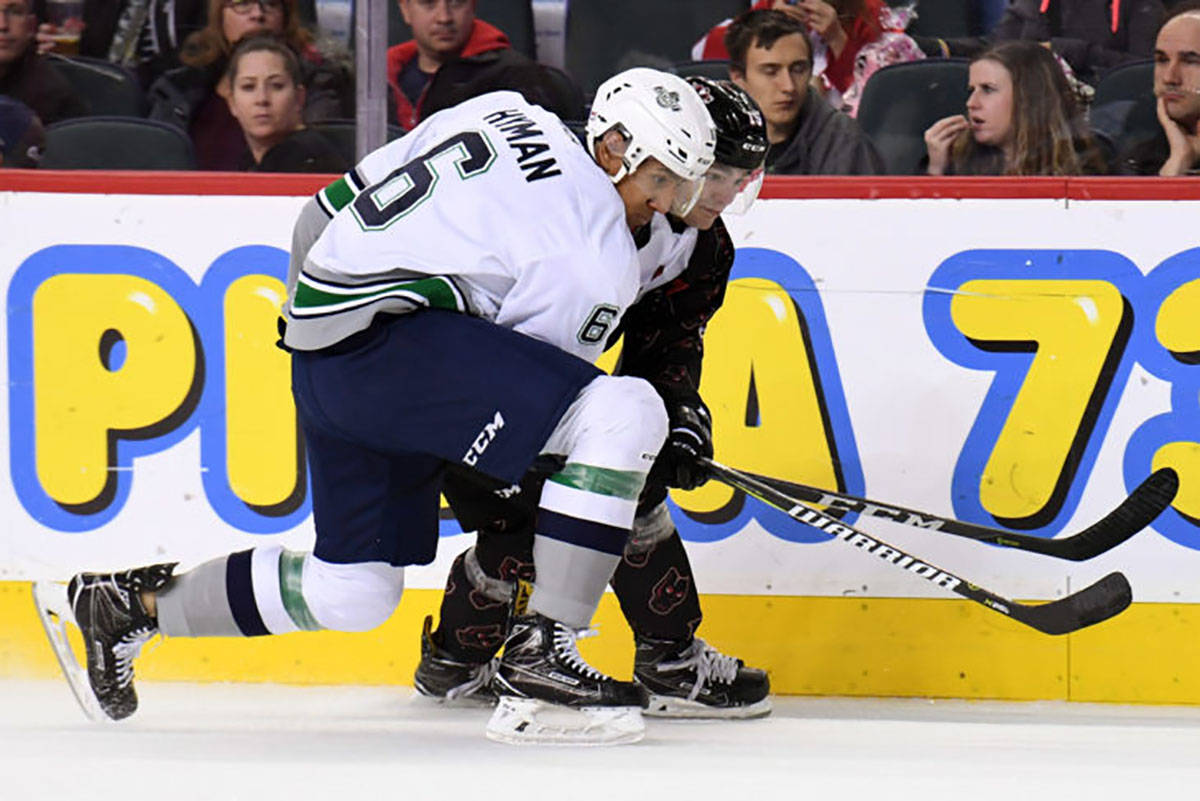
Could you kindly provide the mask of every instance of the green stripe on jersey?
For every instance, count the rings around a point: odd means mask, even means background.
[[[640,494],[647,474],[634,471],[623,471],[570,462],[559,472],[551,476],[549,480],[572,488],[627,500],[636,500]]]
[[[319,310],[323,307],[348,304],[352,306],[362,305],[382,296],[392,294],[413,294],[424,300],[424,304],[432,308],[463,311],[459,298],[448,279],[438,277],[398,282],[381,286],[377,285],[368,290],[357,292],[351,291],[344,293],[330,292],[313,286],[305,281],[305,277],[302,273],[298,281],[293,302],[293,312],[302,314],[302,310]]]
[[[299,630],[316,631],[323,628],[315,619],[304,600],[301,587],[303,566],[305,554],[285,550],[280,554],[279,567],[279,578],[281,598],[285,609]]]
[[[344,176],[324,188],[321,191],[325,199],[334,211],[339,211],[352,201],[355,196],[355,192],[349,185]]]

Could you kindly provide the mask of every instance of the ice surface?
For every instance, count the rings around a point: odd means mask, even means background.
[[[967,791],[973,799],[1146,799],[1157,793],[1194,799],[1200,791],[1200,708],[871,699],[780,698],[771,718],[743,722],[647,721],[647,738],[637,745],[608,748],[504,746],[484,739],[485,709],[445,709],[402,688],[142,683],[142,709],[126,723],[99,725],[85,721],[64,683],[0,681],[0,799],[107,799],[347,801],[351,799],[554,799],[558,801],[705,798],[765,801],[768,793],[785,798],[842,799],[939,799]]]

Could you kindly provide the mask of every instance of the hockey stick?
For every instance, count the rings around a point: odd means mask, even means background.
[[[918,560],[897,548],[827,516],[778,490],[745,474],[705,458],[704,463],[719,480],[731,487],[743,491],[784,512],[793,519],[813,527],[890,564],[1047,634],[1065,634],[1103,621],[1127,609],[1132,599],[1130,584],[1121,572],[1111,573],[1088,587],[1052,602],[1036,605],[1026,605],[1002,597],[929,563]]]
[[[1100,520],[1083,530],[1061,538],[1047,539],[971,523],[855,496],[751,473],[747,476],[803,501],[836,510],[852,511],[902,524],[1073,561],[1088,560],[1121,544],[1153,522],[1173,501],[1179,485],[1177,473],[1172,468],[1162,468],[1149,476],[1117,507]]]

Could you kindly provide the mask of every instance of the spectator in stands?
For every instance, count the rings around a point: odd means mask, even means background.
[[[1152,55],[1155,35],[1164,17],[1163,0],[1012,0],[988,36],[962,39],[943,39],[935,37],[914,37],[927,55],[974,57],[996,41],[1027,40],[1039,42],[1051,48],[1055,54],[1063,58],[1082,81],[1094,85],[1102,73],[1113,66],[1129,61],[1148,58]]]
[[[204,26],[206,17],[205,0],[87,0],[83,2],[83,26],[78,45],[78,55],[107,60],[129,68],[138,78],[143,88],[149,87],[157,77],[167,70],[179,66],[179,47],[186,37]],[[38,52],[45,53],[54,48],[53,27],[44,22],[37,30]],[[39,19],[46,19],[45,0],[38,0],[35,6]]]
[[[280,36],[300,59],[306,92],[304,119],[308,122],[352,116],[352,91],[348,74],[342,65],[329,60],[313,46],[311,34],[301,26],[296,0],[210,0],[208,26],[186,39],[180,56],[185,66],[167,72],[151,86],[149,117],[177,125],[189,133],[195,145],[197,168],[207,170],[237,170],[242,161],[246,146],[241,128],[231,114],[227,102],[230,92],[225,76],[229,55],[236,44],[249,35],[267,33]]]
[[[66,118],[83,115],[87,112],[86,106],[65,78],[42,56],[38,54],[34,42],[36,20],[30,0],[0,0],[0,95],[6,95],[22,102],[35,112],[43,123],[48,125]]]
[[[1122,174],[1176,176],[1200,174],[1200,0],[1189,0],[1173,7],[1156,40],[1153,90],[1156,97],[1156,111],[1161,130],[1153,137],[1134,143],[1120,158],[1118,169]]]
[[[17,100],[0,95],[0,168],[32,168],[37,166],[44,149],[45,135],[42,123],[29,107]],[[0,6],[1,14],[4,6]]]
[[[972,17],[975,24],[971,33],[979,35],[985,35],[989,33],[1002,17],[1007,4],[1007,0],[972,0],[971,5]]]
[[[506,35],[497,28],[475,17],[476,0],[399,0],[400,13],[413,32],[413,39],[388,48],[387,74],[390,88],[389,109],[402,129],[409,130],[428,115],[479,94],[500,89],[518,90],[531,102],[537,103],[566,119],[580,119],[584,114],[577,93],[563,91],[535,61],[512,49]]]
[[[772,9],[791,16],[806,26],[810,40],[814,74],[819,80],[827,100],[837,108],[855,117],[863,88],[870,75],[880,68],[891,64],[923,59],[924,54],[916,42],[903,32],[912,14],[911,8],[891,8],[881,0],[759,0],[751,10]],[[695,59],[729,59],[723,38],[733,20],[726,20],[712,29],[692,50]]]
[[[242,167],[250,171],[343,173],[350,167],[325,137],[305,127],[302,118],[305,94],[299,60],[290,48],[275,37],[264,35],[242,39],[229,59],[228,79],[231,89],[229,104],[231,112],[242,128],[248,150]]]
[[[848,175],[881,174],[885,172],[882,161],[874,147],[852,118],[830,106],[810,90],[811,51],[805,25],[795,17],[775,10],[751,10],[734,20],[726,32],[725,44],[730,57],[730,73],[734,82],[747,90],[762,110],[766,121],[770,145],[766,162],[766,172],[779,174],[837,174]]]
[[[1105,173],[1104,161],[1083,124],[1076,98],[1054,56],[1037,42],[1017,41],[1000,43],[979,55],[970,65],[967,114],[943,118],[925,132],[928,160],[926,172],[931,175],[980,175],[1063,176]]]

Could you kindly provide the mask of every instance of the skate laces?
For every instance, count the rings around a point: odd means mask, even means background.
[[[112,647],[112,652],[115,658],[115,670],[118,687],[126,687],[131,683],[133,676],[133,660],[138,656],[146,642],[152,638],[157,629],[155,625],[145,625],[126,634],[116,643]]]
[[[460,698],[468,697],[488,686],[495,675],[499,666],[499,658],[494,658],[472,669],[471,676],[468,680],[459,685],[448,690],[445,695],[446,701],[453,701]]]
[[[140,581],[122,580],[129,577],[113,575],[102,579],[95,584],[89,601],[92,607],[92,620],[99,618],[98,607],[106,605],[109,616],[114,614],[135,620],[140,602],[136,596],[142,585]],[[114,663],[113,668],[117,688],[129,687],[133,678],[133,661],[140,653],[143,647],[159,629],[153,619],[145,622],[122,634],[111,647]]]
[[[740,665],[740,660],[722,653],[699,638],[695,638],[691,644],[680,654],[680,659],[669,662],[661,662],[655,668],[662,673],[684,669],[695,669],[696,679],[688,696],[688,700],[695,700],[711,679],[724,684],[731,684],[735,681]]]
[[[558,657],[566,666],[583,674],[588,678],[599,681],[608,680],[607,676],[594,668],[583,659],[578,650],[577,643],[578,639],[595,636],[598,632],[593,629],[587,629],[580,631],[574,630],[560,623],[555,622],[553,626],[553,649]]]

